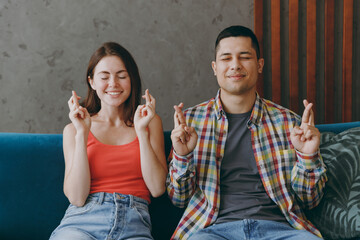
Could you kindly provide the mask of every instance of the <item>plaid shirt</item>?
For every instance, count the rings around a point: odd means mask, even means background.
[[[320,233],[306,217],[303,208],[313,208],[320,202],[327,179],[325,166],[319,153],[308,155],[302,154],[295,150],[290,140],[290,133],[294,126],[301,124],[301,118],[294,113],[270,101],[261,98],[257,95],[255,103],[248,124],[251,134],[252,147],[261,179],[265,189],[270,198],[277,204],[290,224],[297,229],[305,229],[320,237]],[[194,127],[198,135],[197,145],[193,152],[185,156],[180,156],[172,151],[169,158],[171,159],[167,183],[169,196],[175,206],[182,207],[187,207],[171,239],[187,239],[195,232],[214,223],[217,217],[220,204],[220,185],[219,187],[221,162],[223,158],[228,129],[228,122],[220,100],[220,89],[216,97],[189,109],[184,112],[188,126]]]

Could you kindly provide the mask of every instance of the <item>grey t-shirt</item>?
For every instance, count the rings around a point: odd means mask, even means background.
[[[251,141],[251,133],[247,126],[251,112],[240,114],[226,114],[228,119],[228,136],[226,141],[224,157],[221,164],[220,179],[220,205],[219,214],[215,224],[246,219],[271,220],[286,223],[288,223],[277,205],[273,202],[267,194],[262,183],[257,167]]]

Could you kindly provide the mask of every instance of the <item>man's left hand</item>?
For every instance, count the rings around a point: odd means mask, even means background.
[[[311,108],[314,105],[306,100],[303,101],[305,108],[302,118],[301,126],[296,126],[292,131],[290,137],[292,143],[296,150],[302,153],[307,154],[312,154],[318,151],[320,143],[320,134],[319,130],[315,127],[314,118],[314,114]]]

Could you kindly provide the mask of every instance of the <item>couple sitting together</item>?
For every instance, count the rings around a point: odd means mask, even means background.
[[[153,239],[151,232],[151,221],[148,208],[151,198],[161,196],[166,190],[173,204],[186,209],[171,239],[209,240],[214,239],[321,239],[321,234],[305,216],[304,210],[315,207],[321,200],[327,179],[325,166],[319,152],[320,134],[314,123],[313,104],[304,100],[305,109],[301,117],[289,110],[259,96],[256,91],[256,82],[263,69],[264,61],[260,56],[258,40],[251,30],[242,26],[230,26],[219,33],[215,45],[215,59],[211,64],[220,88],[214,98],[185,110],[182,103],[174,106],[174,128],[171,134],[172,146],[168,165],[165,157],[162,121],[155,111],[156,101],[147,89],[142,97],[141,81],[137,65],[129,52],[119,44],[112,42],[104,43],[91,57],[88,66],[86,80],[88,91],[86,98],[79,103],[80,97],[73,91],[68,103],[70,123],[63,130],[63,145],[65,164],[64,192],[70,203],[60,224],[51,235],[50,240],[67,239],[91,240],[100,239]],[[145,104],[141,104],[141,98],[145,99]]]

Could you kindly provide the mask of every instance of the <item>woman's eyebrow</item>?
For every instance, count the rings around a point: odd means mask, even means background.
[[[115,74],[123,73],[121,72],[126,72],[128,71],[124,69],[119,71]]]
[[[98,74],[111,74],[109,72],[105,71],[100,71],[102,72],[98,72]]]
[[[110,74],[110,72],[106,71],[102,71],[97,74]],[[122,70],[120,70],[115,73],[118,74],[124,72],[128,72],[124,69]]]

